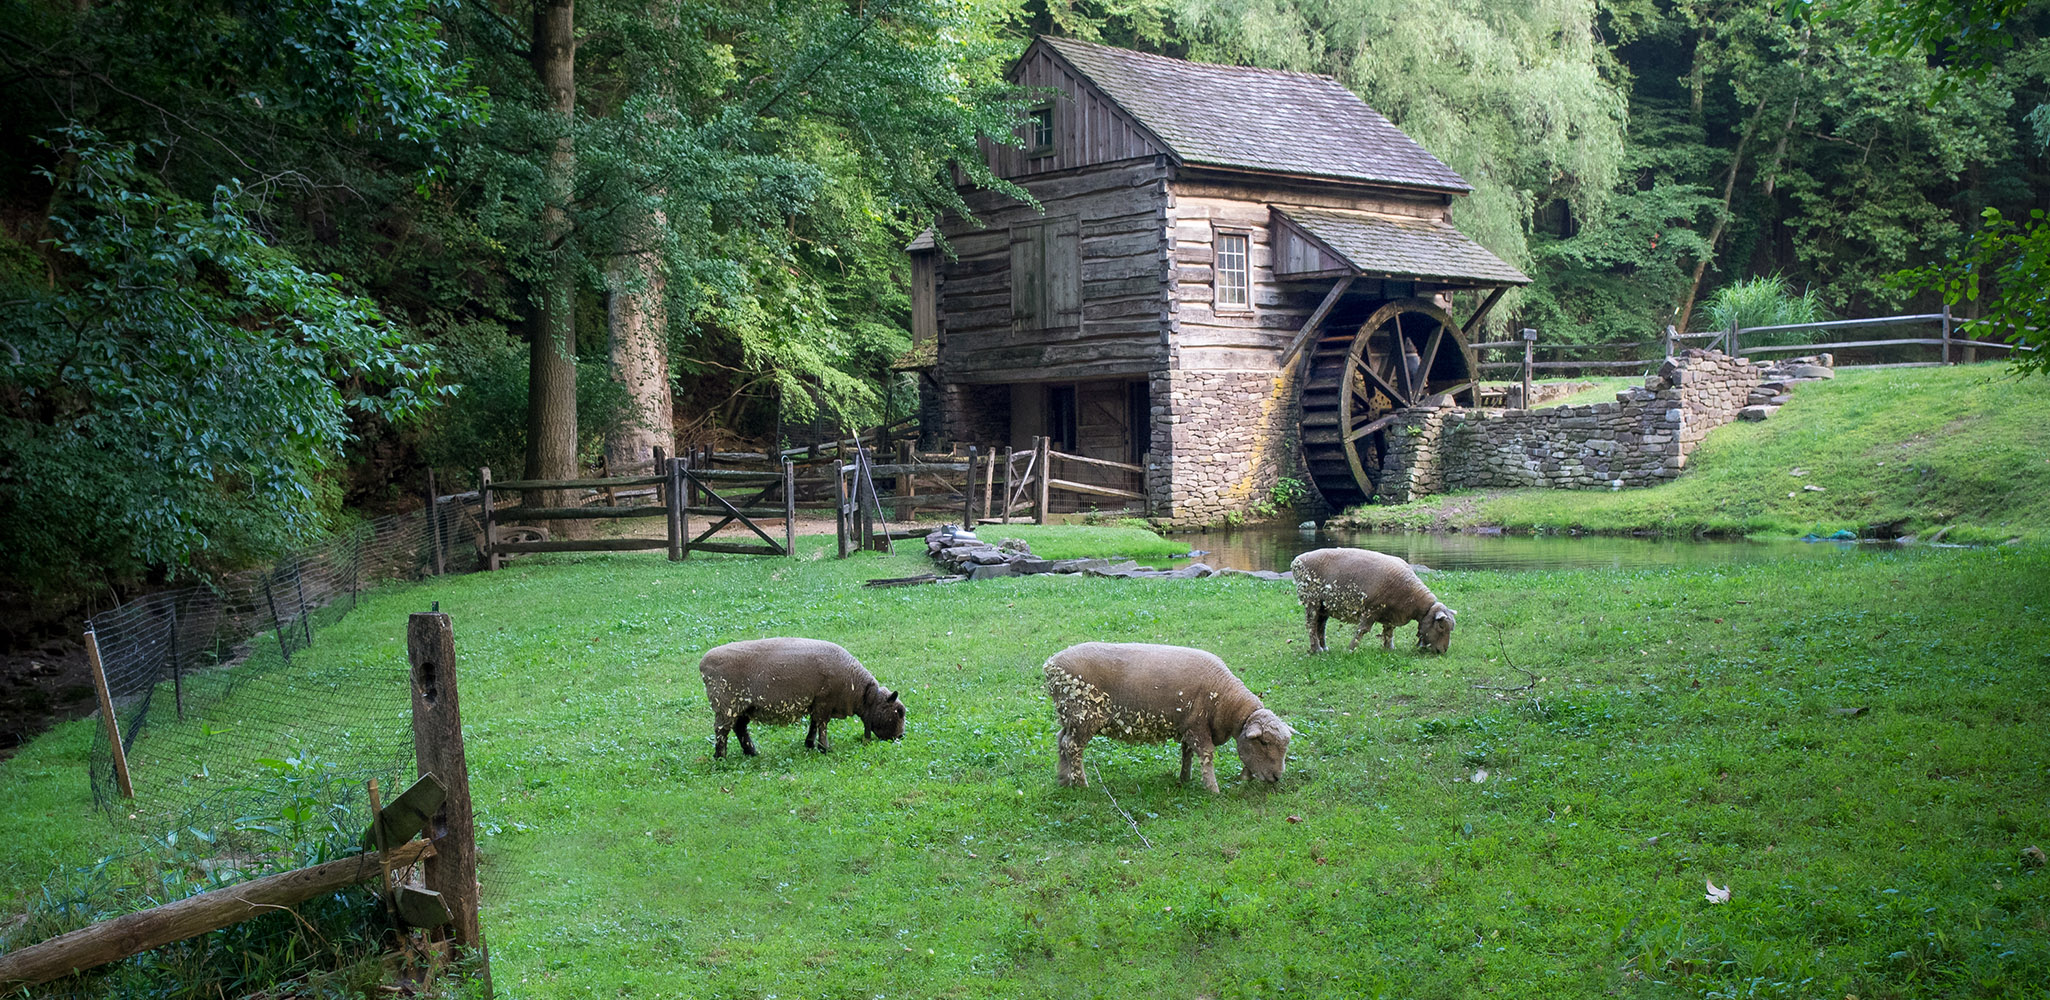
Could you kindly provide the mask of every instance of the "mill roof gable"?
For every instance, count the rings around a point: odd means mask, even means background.
[[[1071,39],[1043,36],[1034,44],[1046,46],[1160,141],[1176,160],[1191,164],[1349,180],[1462,193],[1473,190],[1463,178],[1333,78],[1310,73],[1193,62]]]

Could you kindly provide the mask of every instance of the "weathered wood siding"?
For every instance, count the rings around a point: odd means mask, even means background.
[[[1023,183],[1041,202],[1045,212],[989,192],[968,192],[969,207],[984,226],[978,229],[958,218],[942,224],[957,257],[941,262],[937,292],[941,327],[940,380],[955,383],[1078,381],[1124,375],[1139,377],[1167,365],[1167,286],[1171,276],[1167,255],[1165,167],[1151,158]],[[1018,318],[1014,305],[1013,261],[1031,255],[1013,250],[1022,242],[1013,229],[1041,228],[1048,219],[1063,220],[1054,232],[1071,232],[1079,254],[1079,310],[1055,315],[1052,325],[1033,327]]]
[[[1300,205],[1443,218],[1448,210],[1444,199],[1431,195],[1414,198],[1337,185],[1316,188],[1197,177],[1171,180],[1167,210],[1175,275],[1171,307],[1177,371],[1275,370],[1280,354],[1328,290],[1330,279],[1284,281],[1276,279],[1277,229],[1272,220],[1272,206]],[[1251,309],[1214,307],[1215,236],[1220,230],[1250,233]],[[1316,251],[1307,247],[1294,251],[1300,255]]]
[[[994,174],[1011,180],[1080,167],[1153,156],[1164,152],[1130,116],[1074,72],[1044,45],[1035,47],[1018,66],[1014,82],[1035,90],[1035,99],[1043,99],[1050,87],[1061,92],[1053,98],[1054,154],[1032,158],[1027,149],[981,140],[982,154]],[[1029,143],[1029,125],[1019,131],[1018,138]]]

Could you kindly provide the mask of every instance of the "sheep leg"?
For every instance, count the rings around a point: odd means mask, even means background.
[[[749,731],[749,717],[744,713],[735,719],[733,731],[738,736],[743,754],[749,756],[759,755],[757,749]]]
[[[715,719],[715,745],[714,758],[723,758],[726,754],[729,732],[733,727],[733,720],[723,715],[717,715]]]
[[[1374,621],[1370,614],[1362,614],[1360,620],[1347,650],[1348,654],[1355,651],[1363,637],[1371,631]]]
[[[1083,749],[1093,735],[1092,731],[1063,726],[1058,739],[1059,756],[1057,772],[1058,783],[1063,786],[1084,787],[1088,784],[1082,757]]]
[[[1185,784],[1190,780],[1192,759],[1195,751],[1194,745],[1189,742],[1184,742],[1181,747],[1182,751],[1180,781]]]
[[[1212,793],[1216,793],[1220,791],[1215,772],[1214,761],[1214,746],[1205,741],[1196,748],[1201,761],[1202,775],[1205,788]]]
[[[1384,651],[1392,651],[1392,636],[1395,626],[1392,624],[1383,624],[1382,636]]]
[[[1326,651],[1325,630],[1329,615],[1328,610],[1321,601],[1312,601],[1306,608],[1306,623],[1310,638],[1310,652],[1314,653]]]
[[[810,719],[810,731],[807,737],[806,747],[812,747],[822,753],[829,752],[830,748],[827,730],[827,724],[829,720],[820,714],[813,714]]]

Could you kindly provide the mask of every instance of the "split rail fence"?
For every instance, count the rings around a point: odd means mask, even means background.
[[[1049,438],[1034,436],[1029,447],[983,453],[971,445],[966,456],[919,456],[905,446],[894,462],[876,464],[858,444],[850,447],[852,461],[834,466],[834,496],[839,554],[869,549],[887,551],[889,540],[926,535],[933,527],[918,525],[919,510],[958,513],[961,524],[1045,523],[1052,514],[1084,509],[1147,512],[1143,466],[1054,451]],[[878,479],[889,484],[887,489],[877,487]]]

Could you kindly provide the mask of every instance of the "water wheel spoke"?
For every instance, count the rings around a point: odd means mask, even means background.
[[[1400,406],[1406,398],[1388,379],[1368,365],[1364,364],[1359,366],[1359,372],[1376,385]],[[1351,389],[1353,395],[1371,404],[1372,398],[1370,393],[1362,392],[1359,380],[1354,380]]]
[[[1399,313],[1392,318],[1391,327],[1393,338],[1389,357],[1395,379],[1403,391],[1397,398],[1405,404],[1413,400],[1415,393],[1414,381],[1406,361],[1406,350],[1408,342],[1402,328],[1402,317]]]
[[[1436,356],[1447,328],[1445,322],[1439,321],[1429,336],[1422,354],[1418,371],[1421,381],[1427,386],[1423,394],[1429,396],[1428,384]]]
[[[1376,419],[1354,430],[1347,435],[1345,442],[1349,445],[1359,440],[1384,429],[1394,423],[1400,416],[1399,412],[1391,412]]]

